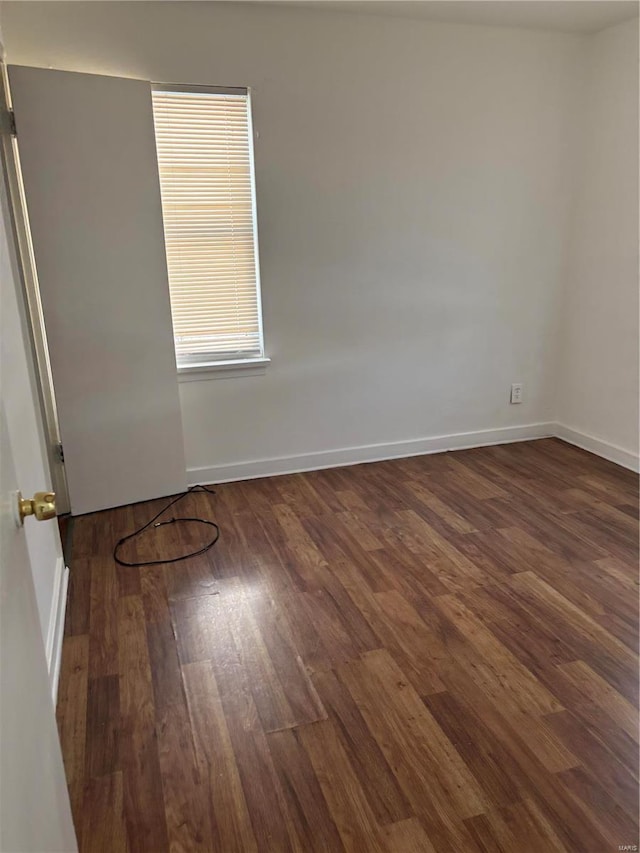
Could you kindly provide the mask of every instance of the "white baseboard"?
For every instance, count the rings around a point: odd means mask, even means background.
[[[65,564],[64,559],[61,555],[57,560],[54,581],[54,586],[46,647],[46,655],[51,689],[54,705],[56,705],[61,661],[69,575],[69,570]]]
[[[196,484],[221,483],[366,463],[454,450],[537,439],[554,435],[554,423],[538,423],[513,427],[485,430],[387,443],[358,446],[333,450],[316,452],[300,455],[262,459],[228,464],[188,468],[187,477],[190,485]]]
[[[587,434],[563,424],[557,423],[552,425],[555,436],[567,442],[597,455],[635,472],[640,472],[640,457],[632,452],[606,441]]]

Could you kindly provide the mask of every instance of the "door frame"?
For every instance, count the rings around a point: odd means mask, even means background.
[[[21,171],[18,145],[13,122],[12,104],[6,63],[3,49],[0,58],[0,152],[6,175],[10,213],[17,253],[21,285],[24,294],[29,330],[29,344],[31,348],[35,367],[39,406],[45,433],[46,453],[53,489],[56,494],[57,514],[62,515],[70,512],[70,504],[49,352],[39,287]]]

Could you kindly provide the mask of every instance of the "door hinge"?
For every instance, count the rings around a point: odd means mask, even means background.
[[[57,442],[54,446],[54,456],[57,462],[64,465],[64,455],[63,446],[61,442]]]
[[[12,110],[7,110],[7,125],[9,134],[13,136],[17,136],[16,124],[15,117],[15,112]]]

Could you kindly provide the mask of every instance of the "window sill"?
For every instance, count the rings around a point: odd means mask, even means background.
[[[184,382],[236,378],[264,375],[271,359],[266,357],[247,359],[223,361],[213,363],[199,364],[178,367],[178,382]]]

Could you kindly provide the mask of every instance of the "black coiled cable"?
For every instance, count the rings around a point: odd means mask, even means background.
[[[206,552],[218,541],[220,534],[219,526],[215,522],[205,519],[193,517],[176,517],[157,523],[157,519],[173,506],[192,492],[200,490],[215,495],[215,491],[202,485],[194,485],[173,499],[158,513],[143,526],[132,533],[120,539],[116,544],[113,551],[113,559],[120,565],[128,567],[137,567],[167,563],[173,563],[194,557]],[[138,536],[153,524],[155,528],[175,523],[196,523],[210,526],[215,529],[215,537],[203,547],[196,551],[169,559],[160,559],[148,561],[132,562],[125,561],[118,556],[118,551],[124,543]]]

